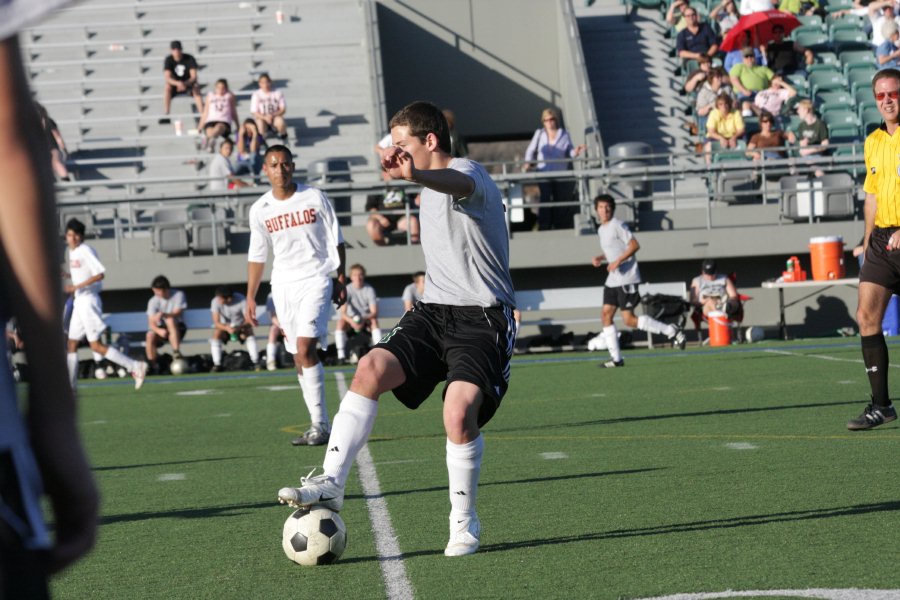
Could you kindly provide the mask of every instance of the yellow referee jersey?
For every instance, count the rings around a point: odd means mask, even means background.
[[[883,124],[866,138],[864,149],[866,176],[864,187],[865,192],[876,196],[877,207],[874,226],[883,228],[900,226],[900,128],[891,137]]]

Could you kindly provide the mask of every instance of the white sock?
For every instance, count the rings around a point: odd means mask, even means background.
[[[366,442],[372,429],[378,409],[378,402],[351,391],[347,391],[340,405],[339,410],[334,419],[327,450],[323,464],[323,472],[329,476],[340,486],[344,486],[356,456],[359,451]]]
[[[334,335],[335,339],[335,345],[338,359],[346,359],[346,350],[347,336],[346,332],[340,330],[336,330]]]
[[[484,447],[483,435],[466,444],[454,444],[448,439],[446,443],[446,460],[448,472],[449,488],[449,495],[451,507],[450,518],[460,518],[474,516],[476,511],[477,490]]]
[[[373,346],[378,343],[381,339],[383,334],[381,328],[373,328],[371,331],[371,342]]]
[[[272,361],[277,361],[277,344],[273,343],[267,343],[266,348],[266,356],[267,362]]]
[[[132,372],[136,369],[137,362],[126,356],[117,349],[113,347],[109,347],[105,355],[106,359],[125,368],[127,371]]]
[[[257,342],[254,336],[249,336],[251,337],[246,338],[245,342],[247,350],[253,363],[256,364],[259,359],[259,351],[258,347]]]
[[[611,325],[603,328],[603,334],[607,344],[607,348],[613,361],[617,362],[621,360],[621,351],[620,353],[618,334],[615,325]]]
[[[103,361],[104,357],[103,355],[98,352],[93,352],[92,350],[92,354],[94,362],[98,365]]]
[[[329,423],[326,401],[324,383],[324,367],[320,362],[312,367],[301,369],[303,370],[301,387],[304,395],[304,400],[309,411],[312,424],[317,425],[323,424],[327,427]]]
[[[223,353],[223,349],[221,341],[217,339],[211,339],[210,342],[212,359],[214,365],[219,366],[221,365]]]
[[[79,366],[77,353],[67,353],[67,365],[71,388],[75,390],[77,387],[78,365]]]
[[[646,315],[642,315],[638,317],[638,329],[647,332],[655,334],[663,334],[670,338],[676,334],[677,330],[673,325],[660,322]]]

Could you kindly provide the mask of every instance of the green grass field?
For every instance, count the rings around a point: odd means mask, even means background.
[[[82,430],[104,499],[98,546],[90,556],[53,581],[57,599],[140,598],[388,598],[382,565],[402,565],[416,598],[633,598],[729,590],[792,590],[814,588],[865,588],[900,591],[895,568],[900,491],[896,463],[900,445],[898,422],[862,434],[846,431],[845,422],[863,409],[868,392],[857,340],[740,345],[725,349],[628,351],[625,369],[603,370],[595,366],[606,353],[551,355],[515,359],[511,388],[494,420],[484,429],[486,445],[479,495],[479,514],[483,524],[482,549],[472,557],[444,558],[449,507],[439,393],[414,412],[385,395],[369,447],[402,556],[380,557],[355,468],[342,514],[349,531],[349,546],[337,565],[305,569],[286,560],[281,548],[281,526],[291,510],[274,502],[276,491],[321,463],[323,448],[293,448],[288,441],[308,422],[293,373],[153,378],[136,394],[125,380],[81,385]],[[350,381],[352,371],[327,370],[330,414],[338,405],[336,372]]]

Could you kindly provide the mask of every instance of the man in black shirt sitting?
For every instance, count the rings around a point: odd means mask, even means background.
[[[159,120],[160,124],[170,123],[168,116],[170,111],[171,99],[176,95],[184,93],[192,95],[198,113],[202,115],[202,100],[198,78],[198,66],[193,56],[182,52],[182,46],[179,40],[170,43],[170,55],[166,57],[164,64],[164,76],[166,84],[164,90],[164,117]]]

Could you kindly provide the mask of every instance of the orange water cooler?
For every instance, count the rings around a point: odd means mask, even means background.
[[[709,345],[713,347],[720,346],[728,346],[731,342],[731,329],[729,320],[725,312],[718,311],[714,311],[707,314],[709,329]]]
[[[844,244],[841,236],[811,237],[809,245],[811,257],[811,268],[813,280],[824,281],[843,278],[845,274],[844,255]]]

